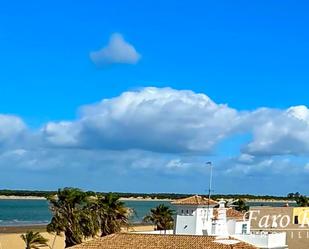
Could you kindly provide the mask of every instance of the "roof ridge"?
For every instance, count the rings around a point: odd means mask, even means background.
[[[152,249],[175,248],[194,249],[192,248],[219,249],[226,249],[230,248],[229,245],[218,242],[216,244],[216,236],[183,235],[179,235],[159,234],[149,234],[127,233],[119,233],[111,235],[92,240],[73,247],[71,248],[78,249],[117,249],[121,248],[126,249],[130,249],[134,248],[138,249],[147,248]],[[232,248],[239,249],[258,249],[254,246],[235,238],[232,239],[239,241]]]
[[[211,199],[195,194],[197,195],[190,196],[182,199],[178,199],[172,202],[172,204],[179,205],[216,205],[219,203]]]

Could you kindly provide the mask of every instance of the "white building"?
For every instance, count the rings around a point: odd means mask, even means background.
[[[188,198],[178,200],[172,203],[176,208],[176,215],[174,231],[175,234],[198,235],[216,235],[225,236],[237,234],[250,234],[250,225],[249,221],[243,219],[243,214],[231,208],[225,208],[225,203],[222,199],[219,203],[196,195]],[[216,209],[215,207],[219,205]]]
[[[197,195],[183,199],[177,200],[172,203],[176,208],[176,216],[174,230],[174,234],[179,235],[202,235],[215,236],[219,238],[227,238],[231,237],[248,243],[262,249],[287,249],[286,240],[286,233],[265,233],[253,234],[250,230],[250,221],[246,219],[242,213],[230,208],[225,208],[225,201],[221,200],[218,202]]]

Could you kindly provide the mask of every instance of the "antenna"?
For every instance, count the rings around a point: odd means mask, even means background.
[[[212,162],[208,161],[210,162],[206,162],[206,165],[210,166],[210,175],[209,184],[208,195],[208,199],[212,198],[211,197],[212,185]]]
[[[208,161],[210,162],[206,162],[206,165],[210,166],[210,177],[209,182],[208,197],[208,204],[207,217],[207,221],[208,221],[210,201],[211,196],[212,180],[212,162]]]

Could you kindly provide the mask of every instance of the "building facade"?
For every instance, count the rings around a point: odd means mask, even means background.
[[[174,230],[174,234],[191,235],[225,236],[240,234],[250,234],[250,222],[244,218],[242,213],[236,211],[230,208],[225,208],[225,201],[221,200],[217,202],[196,195],[185,199],[178,200],[172,203],[176,209],[176,216]]]
[[[231,208],[226,208],[224,199],[217,202],[197,195],[172,202],[176,209],[176,213],[174,229],[173,233],[176,235],[190,235],[213,236],[217,238],[234,238],[252,245],[258,248],[265,249],[288,249],[286,242],[286,232],[268,232],[258,231],[252,232],[251,227],[250,220],[246,218],[246,215]],[[296,214],[302,217],[304,216],[304,210],[296,212]]]

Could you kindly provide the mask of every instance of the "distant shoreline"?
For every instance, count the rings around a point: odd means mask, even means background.
[[[4,195],[0,195],[0,200],[48,200],[44,197],[34,196],[20,196],[10,195],[8,196]],[[175,200],[176,199],[170,199],[166,198],[162,199],[154,198],[132,197],[121,197],[120,200],[123,201],[156,201],[171,202]],[[273,203],[275,202],[282,203],[296,203],[296,201],[292,200],[287,200],[289,199],[284,200],[268,199],[252,199],[244,198],[243,200],[250,203],[251,202]],[[231,199],[226,199],[229,200],[233,200]]]
[[[46,200],[46,198],[45,197],[31,196],[10,196],[0,195],[0,200]]]
[[[7,234],[24,233],[28,231],[41,232],[46,232],[47,226],[47,224],[43,224],[37,225],[39,224],[35,224],[31,225],[23,225],[5,226],[0,226],[0,235],[3,234]],[[153,226],[148,224],[140,223],[133,223],[130,227],[129,229],[133,229],[137,228],[139,230],[142,228],[148,227],[153,228]]]
[[[10,196],[0,195],[0,200],[46,200],[48,199],[44,197],[32,196]],[[170,202],[174,200],[172,199],[154,199],[150,198],[134,197],[130,197],[124,198],[126,197],[121,197],[120,200],[123,201],[168,201]]]
[[[120,200],[123,201],[163,201],[170,202],[175,200],[172,199],[157,199],[147,198],[131,197],[121,197]]]
[[[273,202],[282,203],[296,203],[296,201],[294,200],[283,200],[267,199],[244,199],[245,201],[251,203],[249,202],[254,202],[269,203],[275,203]]]
[[[38,225],[34,224],[32,225],[23,225],[5,226],[0,226],[0,234],[4,234],[19,233],[23,233],[27,231],[43,232],[47,231],[46,230],[47,224],[43,225]]]

